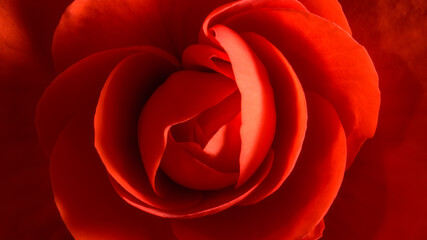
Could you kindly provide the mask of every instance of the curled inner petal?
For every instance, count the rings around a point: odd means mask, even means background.
[[[236,83],[241,95],[241,112],[242,124],[240,129],[241,141],[241,150],[239,159],[240,165],[240,174],[236,187],[241,185],[250,178],[262,162],[270,149],[274,136],[276,125],[276,116],[273,93],[266,70],[262,63],[249,46],[239,35],[227,27],[221,25],[217,25],[212,28],[215,38],[229,56],[234,74]]]
[[[156,90],[145,105],[141,113],[138,132],[139,136],[139,146],[143,163],[150,181],[154,189],[156,189],[155,185],[156,175],[158,169],[166,147],[169,129],[175,124],[189,120],[199,114],[203,111],[216,105],[233,93],[236,89],[235,83],[230,79],[216,73],[206,73],[191,71],[182,71],[171,75],[165,83]]]

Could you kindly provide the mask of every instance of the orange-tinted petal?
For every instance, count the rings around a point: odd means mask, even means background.
[[[272,193],[280,187],[292,170],[299,156],[305,135],[307,124],[307,110],[305,96],[301,85],[297,76],[287,60],[283,57],[282,53],[263,37],[253,33],[245,33],[243,36],[250,46],[258,55],[268,71],[269,77],[274,93],[277,118],[277,123],[275,137],[272,146],[275,152],[275,158],[272,169],[264,182],[247,198],[242,202],[246,204],[256,203]]]
[[[273,91],[270,84],[268,74],[262,63],[249,46],[239,35],[227,27],[220,25],[215,25],[212,30],[216,40],[229,56],[238,89],[241,95],[241,118],[242,124],[240,128],[241,146],[239,160],[240,166],[239,178],[236,187],[240,186],[251,177],[251,176],[261,164],[269,151],[273,140],[276,127],[276,115],[274,101]]]

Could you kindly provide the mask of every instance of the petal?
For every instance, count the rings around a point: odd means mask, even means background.
[[[149,179],[154,190],[157,191],[155,183],[156,179],[156,175],[162,159],[163,153],[166,147],[168,132],[171,126],[188,120],[194,117],[203,111],[217,104],[235,91],[236,87],[233,81],[216,73],[206,73],[191,71],[180,71],[170,76],[163,85],[157,88],[145,105],[140,115],[138,135],[140,153]]]
[[[381,106],[377,132],[374,138],[368,141],[362,148],[353,165],[346,174],[342,188],[326,219],[325,239],[424,239],[427,235],[425,224],[425,216],[427,216],[427,191],[425,187],[427,170],[426,159],[427,134],[426,130],[427,114],[426,94],[427,90],[425,64],[427,60],[427,47],[425,35],[427,5],[421,1],[402,1],[398,2],[382,1],[350,1],[342,0],[341,2],[351,25],[356,39],[365,46],[372,57],[379,75],[381,94]]]
[[[269,78],[265,68],[261,62],[255,54],[240,36],[225,26],[217,25],[212,28],[215,39],[224,49],[229,56],[235,78],[236,83],[241,95],[241,118],[242,124],[240,129],[241,143],[241,147],[239,159],[240,175],[236,187],[240,186],[247,181],[260,165],[270,150],[271,144],[273,140],[276,124],[276,114],[274,106],[274,100],[273,91],[269,82]]]
[[[176,142],[170,134],[169,136],[167,146],[162,158],[161,169],[176,182],[191,189],[204,190],[212,190],[221,189],[233,185],[237,180],[238,176],[238,172],[225,172],[219,171],[203,163],[197,156],[193,156],[190,151],[186,150],[182,143],[180,144]]]
[[[215,40],[209,31],[211,27],[217,24],[221,24],[223,21],[232,16],[244,12],[248,12],[255,9],[290,9],[302,11],[308,11],[299,1],[293,0],[283,0],[279,1],[271,0],[247,0],[243,1],[236,1],[222,6],[216,9],[209,14],[203,22],[202,35],[200,35],[200,41],[204,42],[208,40],[206,39]]]
[[[121,61],[113,70],[104,85],[100,94],[95,114],[94,124],[95,128],[95,146],[100,156],[110,175],[125,189],[143,201],[157,207],[182,208],[195,200],[184,191],[173,191],[176,193],[163,198],[158,198],[152,190],[145,174],[145,170],[140,158],[137,135],[138,119],[143,106],[150,96],[158,86],[162,84],[170,74],[178,69],[179,64],[172,56],[162,51],[150,53],[146,52],[134,54]]]
[[[242,202],[245,204],[251,204],[261,200],[277,190],[290,173],[294,166],[299,156],[305,135],[307,124],[307,110],[305,96],[301,85],[294,71],[287,60],[283,57],[282,53],[263,37],[253,33],[243,33],[243,37],[260,58],[260,59],[266,67],[274,93],[277,117],[277,126],[272,148],[275,152],[275,160],[271,171],[264,182],[247,198]]]
[[[177,238],[189,239],[300,239],[313,231],[328,210],[338,191],[345,171],[346,149],[345,133],[336,112],[330,104],[317,94],[307,94],[309,119],[306,138],[300,157],[293,171],[287,180],[275,193],[257,204],[241,207],[234,207],[220,213],[202,218],[187,220],[172,220],[172,226]]]
[[[98,98],[104,83],[115,66],[124,58],[132,54],[143,51],[158,51],[157,49],[149,47],[120,49],[103,52],[91,56],[74,65],[58,76],[48,87],[41,98],[37,108],[36,123],[40,141],[46,152],[49,153],[54,145],[59,134],[73,115],[86,108],[91,108],[95,109]]]
[[[147,0],[143,1],[121,0],[106,1],[98,0],[92,1],[78,0],[73,2],[64,14],[54,36],[53,51],[56,67],[60,71],[81,59],[96,52],[116,48],[138,45],[149,45],[161,48],[179,56],[182,51],[189,45],[196,42],[198,31],[205,16],[216,7],[228,0],[217,0],[205,2],[194,0],[187,0],[178,2],[163,0]]]
[[[192,155],[198,158],[198,160],[218,171],[225,172],[238,172],[239,168],[240,138],[240,127],[241,123],[240,112],[241,99],[239,91],[236,91],[215,106],[203,112],[191,120],[173,126],[170,131],[175,140],[179,141],[181,146]]]
[[[126,192],[120,192],[120,189],[116,189],[129,204],[144,211],[166,218],[178,219],[199,218],[209,215],[215,214],[231,207],[241,201],[257,188],[262,181],[263,181],[270,170],[271,170],[272,162],[274,158],[274,152],[270,152],[257,171],[247,182],[240,187],[236,189],[233,187],[226,188],[215,191],[207,191],[203,192],[202,200],[198,204],[187,209],[177,210],[156,210],[151,208],[147,208],[145,204]]]
[[[351,34],[351,30],[340,4],[337,0],[324,0],[320,1],[316,0],[299,0],[310,12],[315,14],[326,19],[335,23],[350,34]]]
[[[232,71],[231,65],[229,61],[229,58],[226,53],[218,49],[208,45],[196,44],[190,46],[184,50],[182,58],[182,62],[185,69],[197,70],[201,71],[209,69],[222,74],[234,80],[234,75]]]
[[[342,122],[347,135],[348,149],[348,162],[351,163],[361,145],[368,137],[372,137],[376,129],[380,97],[378,87],[378,77],[371,60],[365,49],[361,46],[346,32],[332,23],[312,14],[302,12],[283,10],[277,11],[261,9],[252,12],[233,16],[223,23],[239,32],[254,32],[264,37],[280,50],[289,61],[297,74],[304,89],[314,91],[328,100],[335,108]]]
[[[120,238],[129,239],[143,238],[148,239],[174,239],[167,222],[161,219],[145,213],[130,206],[117,195],[108,179],[108,175],[93,145],[93,113],[89,111],[76,115],[67,125],[60,135],[51,154],[51,177],[55,199],[63,220],[76,239],[116,239]]]

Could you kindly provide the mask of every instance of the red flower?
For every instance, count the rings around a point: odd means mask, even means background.
[[[395,29],[389,27],[394,15],[388,13],[390,6],[403,12],[409,7],[420,7],[414,16],[424,9],[413,3],[392,5],[343,3],[355,35],[371,52],[380,77],[382,101],[377,135],[359,150],[364,141],[376,132],[379,104],[378,77],[368,54],[351,36],[351,32],[340,6],[335,0],[323,1],[210,1],[88,1],[78,0],[69,5],[59,22],[60,14],[68,3],[36,3],[33,10],[19,1],[1,3],[2,31],[0,37],[3,62],[1,72],[5,99],[3,124],[6,137],[2,140],[2,158],[7,159],[2,188],[7,195],[0,234],[4,238],[68,238],[64,223],[74,238],[117,239],[316,239],[323,235],[327,239],[417,239],[425,237],[422,226],[427,192],[414,190],[426,183],[422,174],[426,167],[424,154],[426,109],[422,86],[423,72],[417,62],[425,60],[423,38],[416,26],[403,32],[415,41],[407,51],[396,50],[399,43]],[[385,17],[374,17],[371,11],[360,18],[362,10],[384,10]],[[406,171],[404,180],[393,175],[399,168]],[[399,206],[412,204],[407,213]],[[376,39],[371,37],[377,29],[381,32]],[[365,29],[368,22],[373,29]],[[384,43],[380,49],[375,43]]]

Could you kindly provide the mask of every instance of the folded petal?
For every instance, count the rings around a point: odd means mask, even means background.
[[[299,159],[291,175],[277,191],[264,200],[252,205],[241,207],[234,207],[220,213],[202,218],[186,220],[172,220],[172,226],[177,238],[190,239],[300,239],[313,231],[326,213],[335,198],[344,175],[346,160],[346,146],[345,133],[335,110],[326,100],[315,94],[307,93],[309,119],[306,139]]]
[[[299,0],[310,12],[320,16],[330,21],[335,23],[350,34],[351,34],[351,30],[345,15],[340,4],[337,0],[320,0],[322,1],[314,0]]]
[[[137,45],[149,45],[161,48],[179,56],[185,48],[191,44],[196,43],[198,31],[205,16],[216,7],[228,1],[224,0],[205,1],[191,0],[178,1],[154,0],[139,1],[125,0],[104,1],[100,0],[91,1],[83,0],[76,0],[68,7],[61,20],[56,30],[53,42],[53,54],[56,66],[59,72],[81,59],[96,52],[116,48],[127,47]]]
[[[220,25],[215,25],[211,30],[216,40],[229,56],[238,89],[241,95],[241,118],[242,124],[240,129],[241,143],[241,147],[239,159],[240,166],[239,178],[236,187],[240,186],[251,177],[251,176],[261,164],[269,151],[273,140],[276,127],[276,115],[273,92],[266,69],[262,63],[249,46],[239,35],[227,27]]]
[[[51,179],[56,203],[63,219],[68,228],[76,239],[135,239],[139,238],[150,239],[174,239],[168,223],[164,220],[136,209],[126,203],[114,190],[108,178],[108,174],[93,145],[94,138],[93,133],[93,112],[81,112],[72,118],[61,133],[55,145],[50,158],[51,164]]]
[[[254,32],[264,37],[280,50],[289,61],[298,76],[305,90],[312,90],[327,99],[335,108],[342,122],[347,135],[348,149],[348,162],[350,165],[361,145],[368,137],[372,137],[376,129],[378,116],[380,97],[378,86],[378,77],[372,62],[365,49],[354,40],[347,32],[330,22],[315,15],[299,11],[260,9],[251,12],[234,15],[222,23],[239,32]]]
[[[377,132],[373,139],[367,141],[356,158],[355,162],[347,172],[338,197],[325,218],[326,226],[324,239],[423,239],[427,234],[424,220],[427,215],[427,189],[425,188],[427,167],[426,162],[427,130],[426,126],[427,118],[427,92],[425,64],[427,60],[427,46],[424,32],[427,26],[427,5],[420,1],[403,1],[395,3],[390,1],[355,1],[341,0],[342,4],[354,33],[356,39],[365,46],[372,57],[379,75],[381,94],[381,106]]]
[[[180,71],[170,76],[163,85],[157,88],[145,105],[140,115],[138,133],[139,147],[143,163],[152,187],[156,190],[156,177],[166,145],[169,129],[174,125],[188,120],[219,103],[236,90],[236,85],[232,80],[216,73],[207,73],[191,71]]]
[[[0,161],[2,165],[0,169],[0,187],[1,191],[0,218],[0,239],[71,239],[71,236],[63,223],[53,200],[51,185],[49,179],[49,167],[48,160],[38,142],[34,124],[34,115],[38,100],[45,87],[53,78],[53,69],[51,58],[50,46],[52,34],[63,10],[70,1],[66,0],[50,1],[52,0],[30,1],[11,0],[13,1],[0,1]]]
[[[268,71],[270,83],[274,91],[275,105],[277,117],[277,123],[275,136],[272,144],[272,148],[275,152],[275,160],[271,171],[264,182],[247,198],[241,203],[245,204],[256,203],[272,193],[280,187],[292,170],[299,156],[305,135],[307,124],[307,110],[305,96],[301,85],[297,76],[289,63],[280,51],[264,38],[259,35],[252,33],[244,33],[242,35],[246,41],[261,60]]]
[[[48,154],[54,145],[59,134],[72,116],[86,108],[90,108],[95,109],[99,95],[103,86],[109,75],[116,65],[127,56],[143,51],[159,51],[155,48],[149,47],[133,48],[119,49],[98,53],[87,58],[74,65],[58,76],[56,78],[45,91],[38,105],[36,114],[36,124],[40,142]]]
[[[163,83],[170,74],[178,69],[179,65],[177,61],[170,55],[162,51],[149,53],[145,52],[137,53],[126,58],[119,63],[111,73],[104,85],[100,94],[95,114],[94,122],[95,132],[95,146],[103,162],[111,176],[125,189],[145,202],[151,205],[159,207],[176,208],[176,207],[183,208],[182,204],[188,205],[194,201],[187,191],[173,191],[176,193],[163,198],[158,198],[151,188],[149,183],[139,154],[137,133],[138,125],[138,119],[143,106],[157,87]]]
[[[257,188],[264,179],[271,169],[272,164],[274,157],[274,152],[271,151],[261,165],[250,179],[240,187],[236,189],[234,187],[230,187],[215,191],[204,191],[201,200],[197,204],[186,209],[176,210],[170,210],[147,208],[145,203],[140,201],[128,193],[120,190],[120,186],[116,189],[125,200],[130,204],[135,207],[158,216],[174,219],[202,218],[208,215],[216,214],[235,205],[241,201]]]

